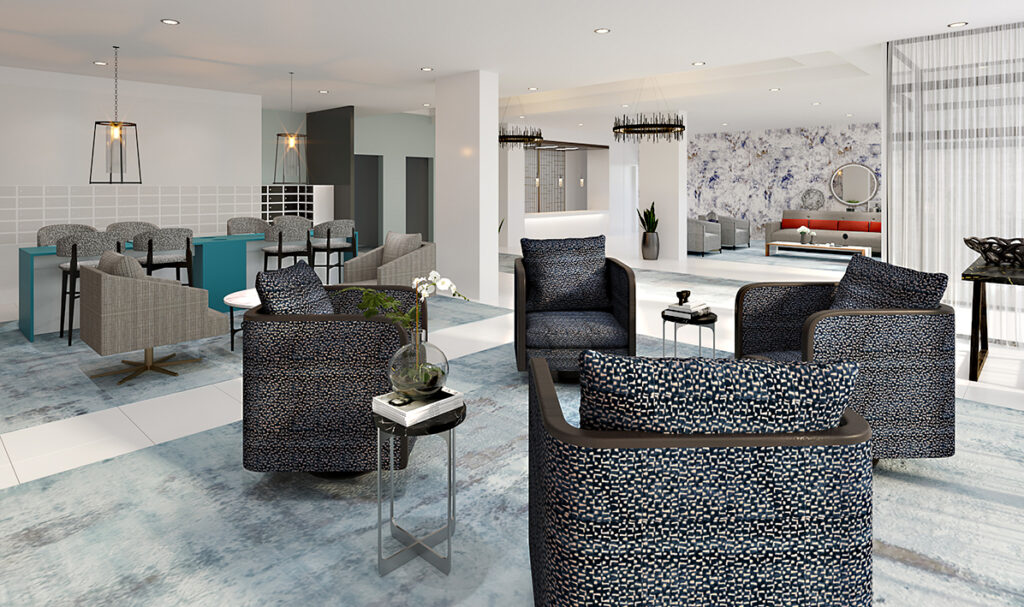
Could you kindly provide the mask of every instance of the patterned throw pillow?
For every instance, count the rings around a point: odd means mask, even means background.
[[[921,272],[875,260],[858,254],[851,259],[847,269],[837,288],[831,308],[836,309],[934,309],[939,306],[949,278],[946,274]]]
[[[722,434],[729,433],[762,434],[821,431],[836,428],[852,394],[858,365],[852,362],[828,364],[810,363],[780,363],[772,361],[692,358],[686,359],[657,359],[623,356],[587,351],[580,356],[580,427],[584,429],[657,432],[669,434]]]
[[[420,248],[422,244],[422,237],[420,233],[406,234],[395,233],[388,231],[382,253],[382,264],[386,264],[398,258],[413,252]]]
[[[146,274],[139,261],[132,257],[117,253],[113,251],[106,251],[102,255],[98,263],[97,268],[101,271],[111,275],[132,278],[137,278],[145,276]]]
[[[595,237],[542,240],[521,239],[521,243],[527,286],[526,306],[528,311],[602,310],[610,308],[605,267],[605,235]]]
[[[293,265],[282,269],[258,273],[255,286],[264,309],[267,313],[275,315],[316,314],[333,314],[334,310],[327,292],[314,270],[301,260]]]

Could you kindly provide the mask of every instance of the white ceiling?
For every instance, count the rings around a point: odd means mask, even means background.
[[[406,0],[295,0],[271,2],[260,0],[0,0],[0,65],[100,76],[110,75],[111,67],[95,67],[91,61],[109,58],[112,43],[122,46],[121,75],[126,79],[263,95],[265,108],[288,108],[288,71],[295,71],[295,110],[307,111],[354,104],[363,113],[415,111],[432,102],[435,78],[471,70],[491,70],[500,74],[502,96],[520,98],[530,122],[562,128],[584,122],[580,132],[604,133],[623,103],[635,104],[640,83],[650,92],[656,83],[665,95],[647,95],[640,109],[685,108],[693,132],[847,121],[877,121],[881,115],[884,41],[947,31],[946,23],[967,20],[970,28],[1024,20],[1024,2],[997,0],[864,0],[842,4],[817,0],[720,0],[713,2],[590,0],[522,0],[512,4],[467,0],[410,1]],[[181,20],[179,27],[160,24],[166,16]],[[593,34],[596,27],[611,27],[610,35]],[[707,61],[704,67],[691,67],[693,61]]]

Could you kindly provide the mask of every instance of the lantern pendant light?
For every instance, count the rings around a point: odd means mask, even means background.
[[[274,179],[273,184],[302,184],[306,183],[307,168],[306,163],[307,136],[299,132],[292,133],[286,132],[276,134]],[[293,87],[294,73],[289,71],[290,79],[290,113],[293,112]]]
[[[141,184],[141,165],[136,123],[121,121],[119,117],[118,96],[118,46],[113,46],[114,52],[114,116],[112,121],[98,121],[94,123],[93,141],[90,165],[90,184]]]

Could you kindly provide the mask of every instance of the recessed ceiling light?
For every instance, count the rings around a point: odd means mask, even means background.
[[[703,66],[706,65],[706,62],[702,61],[696,61],[691,64],[691,65],[697,67]]]
[[[326,89],[322,89],[318,91],[319,93],[324,95],[329,94],[330,91]]]
[[[524,115],[519,115],[518,118],[520,119],[524,119],[527,117]]]
[[[93,64],[97,66],[106,66],[108,62],[104,61],[94,61]]]
[[[597,28],[592,31],[597,34],[606,34],[610,33],[611,30],[608,28]]]
[[[727,122],[723,122],[722,124],[721,122],[721,126],[728,126],[728,123]]]
[[[584,126],[584,123],[578,123],[577,126],[580,127]]]
[[[419,67],[420,71],[426,72],[430,72],[434,70],[434,68],[433,67],[425,66],[420,68]]]
[[[770,92],[779,92],[781,89],[778,87],[774,87],[769,89]]]
[[[949,28],[960,28],[965,26],[969,23],[965,21],[957,21],[959,22],[955,22],[947,24],[948,29]]]
[[[852,117],[855,115],[852,113],[848,113],[847,112],[846,117]]]
[[[422,103],[423,107],[429,107],[432,105],[429,103]]]
[[[178,25],[182,22],[176,19],[164,18],[166,19],[161,19],[161,23],[174,26]]]
[[[624,108],[628,108],[629,106],[629,104],[622,104],[621,107]]]
[[[528,90],[531,91],[537,91],[538,89],[538,87],[528,87]]]
[[[811,106],[820,106],[821,104],[821,102],[820,101],[819,101],[812,102]]]

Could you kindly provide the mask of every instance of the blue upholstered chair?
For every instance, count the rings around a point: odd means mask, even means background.
[[[541,606],[586,605],[824,605],[865,606],[871,604],[871,524],[872,478],[869,428],[861,416],[848,408],[833,428],[812,432],[712,434],[584,429],[570,426],[564,418],[546,360],[530,360],[529,433],[529,544],[535,605]],[[672,389],[662,377],[644,373],[635,378],[647,385],[642,389],[619,386],[618,396],[643,398]],[[725,404],[734,404],[735,389],[714,394]],[[602,397],[588,394],[586,379],[581,376],[581,402]]]
[[[270,314],[264,305],[248,310],[244,316],[243,393],[243,467],[253,471],[365,472],[376,469],[376,431],[371,416],[371,397],[391,391],[387,365],[397,348],[408,343],[408,333],[382,317],[366,318],[357,308],[361,293],[341,291],[346,285],[326,286],[333,314]],[[416,294],[410,287],[388,287],[386,291],[411,308]],[[408,445],[403,441],[399,447],[397,467],[405,467]],[[282,273],[301,266],[318,281],[315,274],[302,262],[282,269]],[[422,303],[421,323],[426,321],[426,303]]]
[[[946,275],[920,273],[856,255],[842,282],[753,283],[744,286],[737,292],[735,323],[735,358],[754,357],[785,361],[856,361],[861,366],[851,406],[867,420],[873,430],[873,458],[913,458],[953,456],[955,448],[955,328],[953,308],[938,303],[946,287]],[[903,300],[876,291],[894,286]]]
[[[604,235],[595,237],[548,240],[522,239],[523,257],[515,261],[515,346],[517,369],[526,371],[528,359],[538,357],[547,359],[551,370],[572,373],[578,369],[578,359],[581,352],[590,349],[621,354],[634,354],[636,349],[635,282],[633,271],[619,260],[605,257],[605,239]]]

